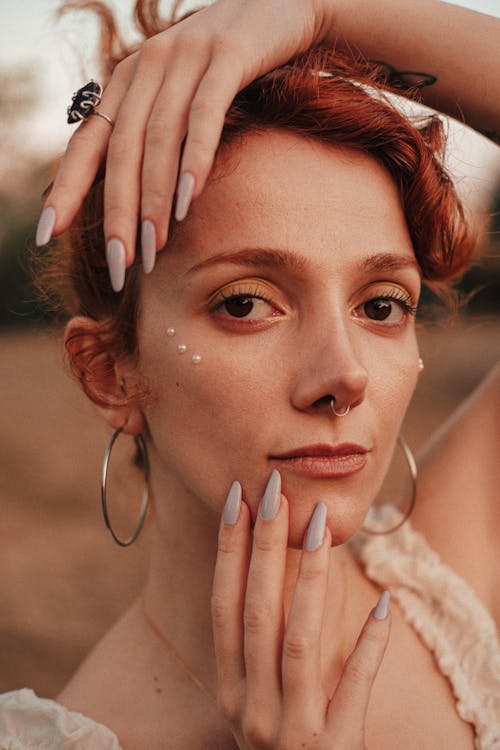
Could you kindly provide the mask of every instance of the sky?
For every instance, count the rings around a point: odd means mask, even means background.
[[[4,70],[27,66],[35,70],[39,99],[38,106],[19,136],[26,152],[56,154],[62,150],[72,130],[66,123],[66,108],[74,91],[89,77],[88,72],[93,69],[90,53],[95,32],[94,22],[86,16],[91,14],[71,14],[65,19],[56,23],[55,14],[61,0],[0,0],[0,68]],[[484,139],[477,137],[469,141],[469,136],[457,135],[465,171],[476,173],[484,169],[484,165],[496,160],[494,153]],[[465,6],[484,13],[500,16],[500,0],[453,0],[456,4]],[[108,5],[119,11],[119,17],[125,19],[123,28],[127,29],[134,0],[108,0]]]

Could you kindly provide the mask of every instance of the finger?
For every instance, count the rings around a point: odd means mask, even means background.
[[[115,126],[109,142],[107,157],[104,199],[104,231],[106,242],[106,251],[112,278],[114,257],[124,258],[126,267],[134,261],[141,185],[141,171],[146,129],[148,120],[163,79],[163,68],[155,57],[151,57],[149,42],[146,42],[137,66],[136,74],[121,104]]]
[[[283,665],[282,663],[285,725],[293,727],[295,717],[301,716],[301,727],[323,726],[326,705],[328,700],[321,687],[321,659],[320,648],[327,587],[331,536],[326,526],[327,509],[323,503],[318,503],[315,508],[307,531],[294,594],[287,624],[283,646]]]
[[[244,609],[244,650],[247,679],[246,692],[246,718],[243,723],[247,738],[260,743],[271,740],[276,727],[281,703],[281,656],[283,625],[283,593],[288,535],[288,504],[281,492],[281,476],[275,469],[270,476],[254,527],[252,549]]]
[[[233,57],[229,63],[227,56],[220,52],[212,61],[200,84],[192,102],[189,113],[187,134],[179,171],[180,179],[178,185],[182,185],[182,176],[187,173],[194,177],[194,186],[192,197],[197,198],[201,193],[211,170],[220,140],[226,113],[241,86],[242,74]],[[176,217],[180,221],[187,212],[189,201],[179,192],[177,200]]]
[[[231,721],[236,721],[236,715],[242,701],[242,687],[244,683],[245,675],[243,652],[243,616],[246,580],[247,580],[250,549],[250,518],[248,507],[241,500],[242,491],[238,482],[234,482],[229,492],[220,528],[211,603],[214,643],[218,677],[218,696],[219,704],[225,716]]]
[[[335,727],[336,737],[352,740],[354,731],[363,732],[371,691],[385,652],[390,634],[391,616],[389,610],[389,591],[384,591],[381,596],[377,605],[368,617],[363,628],[353,651],[345,664],[343,673],[330,705],[328,713],[328,726]]]
[[[67,230],[77,213],[97,174],[99,167],[105,156],[112,129],[109,123],[101,117],[93,116],[82,122],[71,138],[45,202],[37,234],[37,245],[46,244],[52,236],[56,236]],[[115,122],[119,107],[134,71],[137,56],[133,55],[118,66],[103,94],[98,110],[105,113]],[[49,216],[51,221],[46,221]]]
[[[164,80],[155,102],[147,125],[142,170],[142,183],[141,212],[142,220],[150,222],[154,230],[154,242],[143,242],[142,248],[145,271],[154,265],[153,251],[163,248],[167,240],[168,229],[176,183],[182,142],[186,134],[189,108],[207,64],[200,52],[200,58],[194,62],[184,53],[185,61],[180,51],[166,67],[180,71],[180,75],[173,76],[167,75]]]

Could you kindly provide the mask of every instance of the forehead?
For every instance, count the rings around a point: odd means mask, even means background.
[[[336,250],[337,260],[343,249],[354,255],[371,255],[375,252],[414,255],[398,192],[390,175],[373,157],[358,151],[336,147],[279,130],[245,136],[243,145],[229,146],[220,154],[217,167],[201,196],[193,203],[188,216],[178,233],[186,262],[196,261],[210,253],[231,252],[237,247],[276,247],[326,259],[332,257],[332,250]]]

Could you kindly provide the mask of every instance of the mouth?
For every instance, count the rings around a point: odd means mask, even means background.
[[[305,476],[317,478],[337,478],[348,477],[361,471],[365,466],[368,460],[369,449],[356,444],[345,443],[335,446],[320,444],[301,447],[286,452],[282,454],[269,456],[271,460],[277,463],[280,470],[288,471]]]

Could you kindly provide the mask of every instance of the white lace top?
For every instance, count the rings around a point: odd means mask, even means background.
[[[53,700],[38,697],[32,690],[26,688],[0,695],[0,750],[121,750],[117,737],[110,730],[79,713],[70,711]]]
[[[422,535],[412,530],[408,522],[398,531],[386,536],[367,536],[358,534],[350,543],[370,579],[387,588],[398,602],[404,615],[434,655],[439,668],[449,680],[457,700],[457,710],[460,716],[474,726],[476,750],[500,750],[500,642],[495,624],[491,616],[468,585],[441,561],[438,555],[430,548]],[[40,698],[31,690],[24,689],[0,695],[0,750],[120,750],[118,739],[110,730],[79,713],[69,711],[53,700]],[[371,528],[387,529],[396,524],[402,518],[393,505],[370,511],[367,524]]]
[[[406,522],[398,531],[382,536],[357,535],[350,543],[362,565],[368,578],[389,590],[398,603],[406,619],[416,631],[434,656],[441,672],[448,678],[457,701],[457,712],[466,721],[473,725],[476,737],[475,742],[477,750],[500,750],[500,639],[494,620],[468,584],[440,560],[439,555],[428,546],[426,539]],[[371,508],[366,521],[367,528],[384,530],[395,526],[402,517],[399,511],[392,505],[385,505],[378,509]]]

